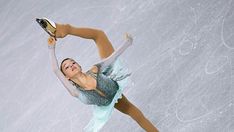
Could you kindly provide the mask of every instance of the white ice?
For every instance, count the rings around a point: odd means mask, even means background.
[[[147,118],[162,132],[234,132],[234,126],[234,9],[234,0],[228,0],[120,0],[116,1],[100,0],[73,0],[69,1],[63,0],[59,1],[37,0],[0,0],[0,7],[0,108],[0,132],[81,132],[91,117],[91,107],[83,104],[77,99],[70,95],[56,77],[51,68],[47,46],[47,33],[43,31],[35,21],[35,17],[46,17],[58,23],[68,23],[78,27],[92,27],[104,30],[116,49],[124,40],[124,33],[129,32],[134,38],[134,44],[122,56],[127,65],[132,72],[131,82],[124,92],[125,96],[144,113]],[[65,57],[72,57],[81,65],[84,71],[100,60],[97,48],[93,41],[73,36],[58,40],[56,51],[59,62]],[[144,132],[137,123],[128,116],[115,110],[111,118],[103,128],[101,132]]]

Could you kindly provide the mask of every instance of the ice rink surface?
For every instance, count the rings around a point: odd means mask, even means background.
[[[125,31],[133,35],[134,43],[121,57],[132,72],[131,81],[123,94],[143,112],[146,117],[162,132],[234,132],[234,0],[228,0],[117,0],[101,0],[97,1],[91,0],[50,1],[46,0],[0,0],[0,67],[1,71],[0,82],[0,132],[81,132],[92,116],[91,106],[85,105],[68,93],[52,71],[50,63],[47,45],[47,35],[35,21],[35,17],[46,17],[58,23],[68,23],[80,27],[90,27],[102,29],[106,32],[115,49],[123,43]],[[72,57],[81,65],[84,71],[88,70],[93,64],[100,61],[97,48],[93,41],[73,36],[58,40],[56,51],[59,62],[65,57]],[[133,120],[115,109],[111,118],[100,132],[141,132],[145,131]]]

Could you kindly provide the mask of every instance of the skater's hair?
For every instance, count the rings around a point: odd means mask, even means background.
[[[71,58],[66,58],[61,62],[60,67],[60,71],[64,74],[62,75],[66,76],[63,70],[62,69],[62,65],[64,61],[69,60],[74,60]]]

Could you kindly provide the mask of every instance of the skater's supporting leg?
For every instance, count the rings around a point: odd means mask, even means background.
[[[56,37],[58,38],[62,38],[69,34],[88,39],[90,39],[94,40],[98,48],[101,59],[107,58],[109,56],[114,52],[114,49],[111,43],[105,33],[101,30],[90,28],[81,28],[75,27],[69,24],[57,24],[56,22]]]
[[[119,110],[121,112],[128,115],[132,118],[144,129],[148,132],[159,132],[147,118],[146,120],[146,118],[143,114],[138,108],[128,101],[126,97],[123,95],[122,94],[122,98],[118,100],[118,102],[119,103],[115,104],[115,108]]]

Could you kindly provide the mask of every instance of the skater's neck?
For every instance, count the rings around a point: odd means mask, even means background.
[[[74,75],[71,79],[71,80],[79,85],[83,86],[87,79],[87,75],[86,74],[82,72],[78,72],[78,73]]]

